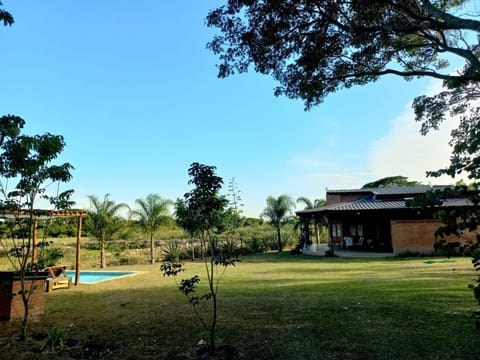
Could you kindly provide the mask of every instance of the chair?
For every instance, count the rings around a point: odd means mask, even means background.
[[[344,246],[347,248],[349,248],[353,246],[353,238],[348,236],[345,236],[344,239]]]
[[[60,288],[70,288],[72,285],[72,277],[68,276],[66,272],[67,266],[63,265],[61,266],[56,266],[48,267],[44,270],[48,273],[48,277],[46,280],[46,292]]]

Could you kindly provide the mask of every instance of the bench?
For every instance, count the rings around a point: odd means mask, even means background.
[[[46,280],[46,292],[57,289],[62,288],[70,288],[72,285],[72,277],[68,276],[66,272],[67,266],[56,266],[48,267],[44,270],[48,273],[48,277]]]

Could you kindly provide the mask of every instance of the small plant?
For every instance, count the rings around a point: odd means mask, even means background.
[[[54,327],[49,331],[47,340],[45,345],[45,349],[47,347],[53,352],[57,350],[62,349],[64,345],[64,341],[66,340],[67,336],[68,335],[66,330],[62,328],[58,327]]]
[[[183,250],[178,240],[172,240],[167,243],[167,247],[164,251],[165,255],[164,259],[167,261],[177,263],[179,262],[182,255]]]

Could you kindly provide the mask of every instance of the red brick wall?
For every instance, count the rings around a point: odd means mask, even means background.
[[[392,245],[394,254],[398,254],[408,250],[413,251],[417,251],[425,253],[433,253],[435,240],[434,232],[442,225],[438,220],[391,220],[391,226]],[[469,232],[464,234],[461,238],[453,236],[446,238],[446,240],[463,242],[476,239],[476,233]]]
[[[3,281],[0,285],[0,320],[10,320],[22,318],[24,314],[24,307],[21,294],[21,281],[18,279],[14,279],[11,284],[9,281]],[[45,286],[45,279],[40,280],[26,280],[26,287],[27,291],[33,286],[35,291],[30,296],[30,301],[29,316],[32,318],[44,314]]]

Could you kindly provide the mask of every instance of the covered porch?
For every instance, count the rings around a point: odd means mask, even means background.
[[[296,213],[300,216],[302,225],[302,237],[304,245],[304,253],[310,255],[324,255],[325,251],[331,251],[337,255],[350,256],[361,256],[362,253],[368,253],[373,254],[377,253],[381,256],[387,256],[393,253],[391,222],[390,213],[377,211],[372,212],[358,211],[328,211],[328,206],[323,209],[319,209]],[[328,237],[328,244],[316,243],[312,235],[312,229],[319,223],[327,227]]]

